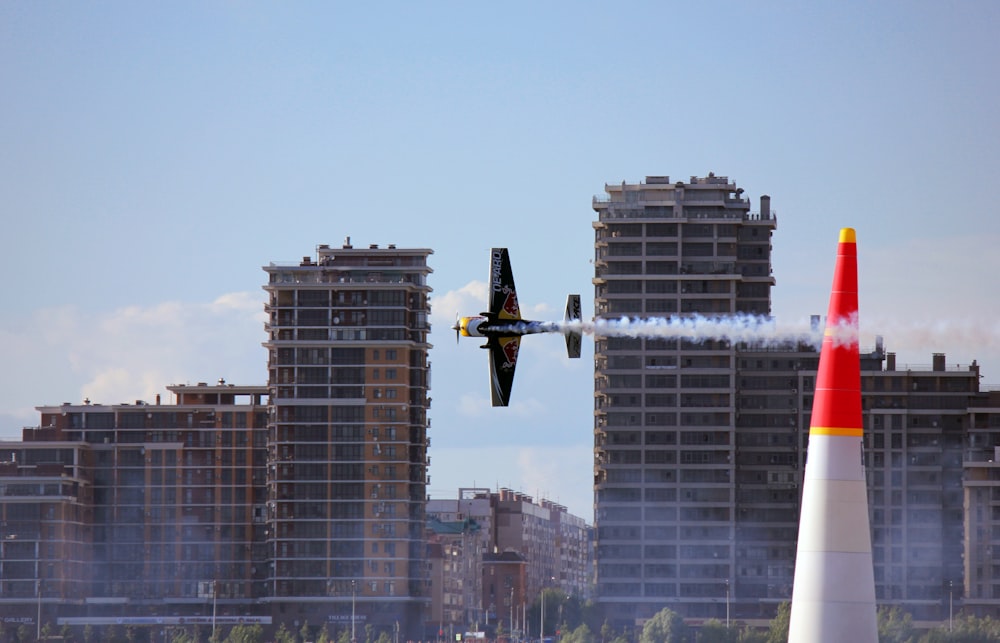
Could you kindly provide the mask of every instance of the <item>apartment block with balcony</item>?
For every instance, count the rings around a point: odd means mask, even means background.
[[[45,622],[129,616],[183,618],[209,614],[213,595],[220,616],[260,617],[254,603],[264,595],[264,468],[266,429],[266,388],[220,385],[170,386],[177,404],[98,404],[89,402],[40,407],[40,427],[24,429],[21,443],[0,445],[0,485],[4,490],[0,507],[7,532],[0,558],[10,590],[2,595],[11,611],[34,613],[36,599]],[[34,566],[25,565],[26,540],[36,538]]]
[[[595,475],[597,600],[623,625],[634,626],[669,604],[688,617],[725,617],[725,605],[720,602],[734,573],[735,444],[735,348],[723,342],[652,338],[608,337],[595,340]],[[685,182],[652,175],[642,183],[605,185],[606,195],[595,197],[595,308],[598,319],[770,313],[770,289],[774,284],[770,265],[771,235],[777,224],[767,196],[761,197],[759,212],[754,213],[742,190],[727,178],[711,175]]]
[[[269,423],[267,524],[270,561],[268,598],[278,614],[315,622],[354,617],[363,624],[392,629],[398,621],[404,633],[419,634],[422,612],[427,602],[424,504],[427,479],[428,378],[429,249],[353,247],[348,239],[342,247],[318,246],[315,257],[304,257],[300,263],[266,265],[268,380],[272,403]]]

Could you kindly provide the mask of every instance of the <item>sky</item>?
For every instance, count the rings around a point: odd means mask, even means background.
[[[0,2],[0,271],[6,275],[0,296],[0,439],[19,440],[21,427],[37,425],[39,404],[151,400],[173,383],[265,384],[263,265],[314,256],[318,244],[385,244],[432,249],[431,496],[455,497],[459,487],[507,487],[566,505],[572,513],[593,521],[593,345],[585,340],[582,360],[566,360],[561,337],[530,336],[523,344],[510,408],[490,408],[486,357],[473,340],[456,344],[450,327],[457,313],[475,314],[485,307],[489,248],[509,247],[523,313],[537,319],[559,319],[567,293],[582,293],[584,317],[593,315],[593,199],[608,184],[642,182],[647,175],[730,177],[758,209],[760,195],[769,194],[778,224],[773,239],[773,313],[780,322],[795,323],[826,312],[839,228],[855,227],[858,238],[862,350],[880,334],[900,366],[928,367],[933,353],[946,353],[949,369],[979,361],[983,386],[1000,388],[1000,194],[1000,73],[1000,3],[964,1],[801,2],[373,2]]]

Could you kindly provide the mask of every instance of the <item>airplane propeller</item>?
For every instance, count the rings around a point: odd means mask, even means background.
[[[458,313],[456,313],[456,319],[455,324],[451,327],[456,333],[456,344],[460,343],[460,318]]]

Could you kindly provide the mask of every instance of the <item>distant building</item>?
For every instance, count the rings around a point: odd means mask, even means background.
[[[267,388],[235,386],[221,382],[217,385],[171,386],[177,404],[144,403],[108,405],[90,403],[40,407],[40,427],[24,429],[21,443],[0,443],[0,612],[34,620],[39,610],[43,621],[56,623],[56,619],[95,619],[126,616],[193,617],[210,615],[214,597],[219,616],[266,617],[256,606],[267,590],[264,581],[267,555],[264,542]]]
[[[481,545],[483,536],[481,526],[473,519],[446,522],[433,517],[428,517],[428,550],[430,610],[425,619],[425,628],[429,635],[454,639],[454,631],[461,633],[468,630],[468,624],[479,620],[470,614],[482,613],[474,607],[480,605],[480,573],[484,554]]]
[[[484,556],[493,551],[492,530],[494,518],[489,489],[481,488],[460,488],[457,499],[428,499],[426,509],[431,541],[451,542],[452,565],[445,571],[454,578],[441,580],[441,585],[434,585],[436,577],[432,576],[430,591],[433,601],[448,602],[443,596],[450,587],[461,587],[461,595],[451,599],[459,608],[442,615],[440,632],[451,627],[463,631],[470,630],[477,623],[485,623],[486,615],[482,597],[482,576],[481,572]],[[431,613],[431,623],[438,622],[435,614]],[[458,534],[453,533],[457,527]]]
[[[527,608],[538,598],[543,589],[558,588],[571,595],[587,599],[590,583],[588,572],[591,568],[590,543],[591,529],[582,518],[569,514],[566,507],[546,500],[537,502],[530,496],[507,489],[492,492],[488,489],[459,489],[459,499],[432,499],[428,501],[429,529],[439,538],[443,537],[440,522],[457,527],[467,520],[484,529],[474,533],[463,531],[464,564],[456,567],[464,586],[476,590],[465,595],[466,621],[453,624],[468,629],[499,623],[505,632],[522,632]]]
[[[566,507],[547,500],[536,503],[532,497],[509,489],[501,489],[491,495],[494,517],[493,546],[497,552],[514,551],[522,554],[529,563],[526,579],[526,592],[529,597],[538,596],[543,588],[557,587],[569,594],[587,598],[591,581],[586,575],[589,556],[587,532],[589,528],[582,518],[569,514]]]
[[[492,623],[499,625],[493,628],[494,633],[501,632],[508,639],[513,631],[519,637],[531,638],[525,627],[525,607],[527,602],[526,585],[526,572],[531,563],[521,554],[510,549],[497,553],[489,553],[484,556],[482,571],[482,596],[483,604],[488,606],[488,612]]]

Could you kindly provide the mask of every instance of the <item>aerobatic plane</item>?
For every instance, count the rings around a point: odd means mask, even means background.
[[[486,343],[482,347],[488,350],[492,406],[508,406],[521,339],[523,335],[551,332],[564,333],[569,358],[579,358],[581,351],[581,334],[579,325],[523,320],[521,316],[507,248],[493,248],[491,252],[489,288],[489,309],[479,315],[458,318],[453,328],[456,332],[456,339],[460,336],[486,338]],[[581,318],[580,295],[571,295],[567,299],[564,322],[579,322]]]

